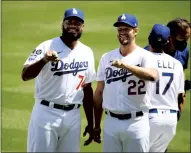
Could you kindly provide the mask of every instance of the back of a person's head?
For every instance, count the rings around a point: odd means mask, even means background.
[[[157,51],[161,50],[162,51],[164,47],[168,44],[170,35],[170,29],[166,26],[162,24],[155,24],[152,29],[148,38],[149,42],[149,43],[154,50],[159,50]]]

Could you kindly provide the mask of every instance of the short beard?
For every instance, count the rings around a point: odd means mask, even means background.
[[[62,31],[62,37],[64,37],[70,41],[77,41],[79,38],[80,40],[80,38],[82,34],[81,32],[79,33],[75,36],[74,34],[69,32],[63,28]]]
[[[130,44],[132,41],[134,39],[129,37],[126,41],[125,39],[125,41],[118,36],[118,39],[121,45],[126,46]]]
[[[131,40],[123,41],[119,40],[120,44],[124,46],[126,46],[130,44],[131,42]]]

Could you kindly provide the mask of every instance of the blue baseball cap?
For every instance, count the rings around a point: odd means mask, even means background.
[[[113,26],[117,27],[119,23],[123,23],[128,25],[134,28],[138,27],[138,21],[135,16],[128,14],[123,14],[119,16],[117,20],[118,21],[114,23]]]
[[[170,29],[166,26],[162,24],[155,24],[152,29],[149,36],[152,41],[153,41],[157,44],[162,45],[160,44],[165,44],[167,43],[170,36]]]
[[[66,10],[64,14],[64,20],[70,17],[77,17],[83,21],[84,23],[84,15],[83,11],[79,10],[81,9],[75,8],[70,8]]]

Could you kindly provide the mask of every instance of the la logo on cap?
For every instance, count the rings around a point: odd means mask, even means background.
[[[76,9],[74,7],[73,9],[73,14],[77,14],[78,13]]]
[[[123,20],[127,19],[125,18],[127,17],[123,14],[121,18]]]
[[[160,42],[162,41],[162,38],[160,37],[156,40]]]

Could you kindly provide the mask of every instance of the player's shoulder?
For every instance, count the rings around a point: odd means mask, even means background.
[[[117,58],[118,53],[119,55],[119,48],[118,48],[111,50],[103,54],[101,58],[111,58],[116,57]]]
[[[139,46],[137,46],[136,51],[139,56],[148,57],[153,56],[152,52],[149,51]]]
[[[80,41],[78,41],[78,44],[81,50],[87,52],[93,53],[92,48],[86,45]]]
[[[178,60],[171,56],[165,53],[163,53],[166,59],[168,59],[175,62],[180,62]]]
[[[40,43],[39,46],[46,46],[44,47],[49,46],[53,43],[58,42],[59,42],[60,37],[53,37],[55,38],[51,38]]]
[[[164,52],[165,57],[169,60],[173,61],[178,67],[182,67],[182,65],[180,61],[169,55],[165,53]]]
[[[179,60],[175,59],[174,60],[175,66],[177,71],[175,72],[180,71],[178,72],[183,72],[184,69],[183,66]]]
[[[143,48],[137,45],[136,48],[136,50],[140,52],[141,51],[145,52],[150,53],[150,52]]]

